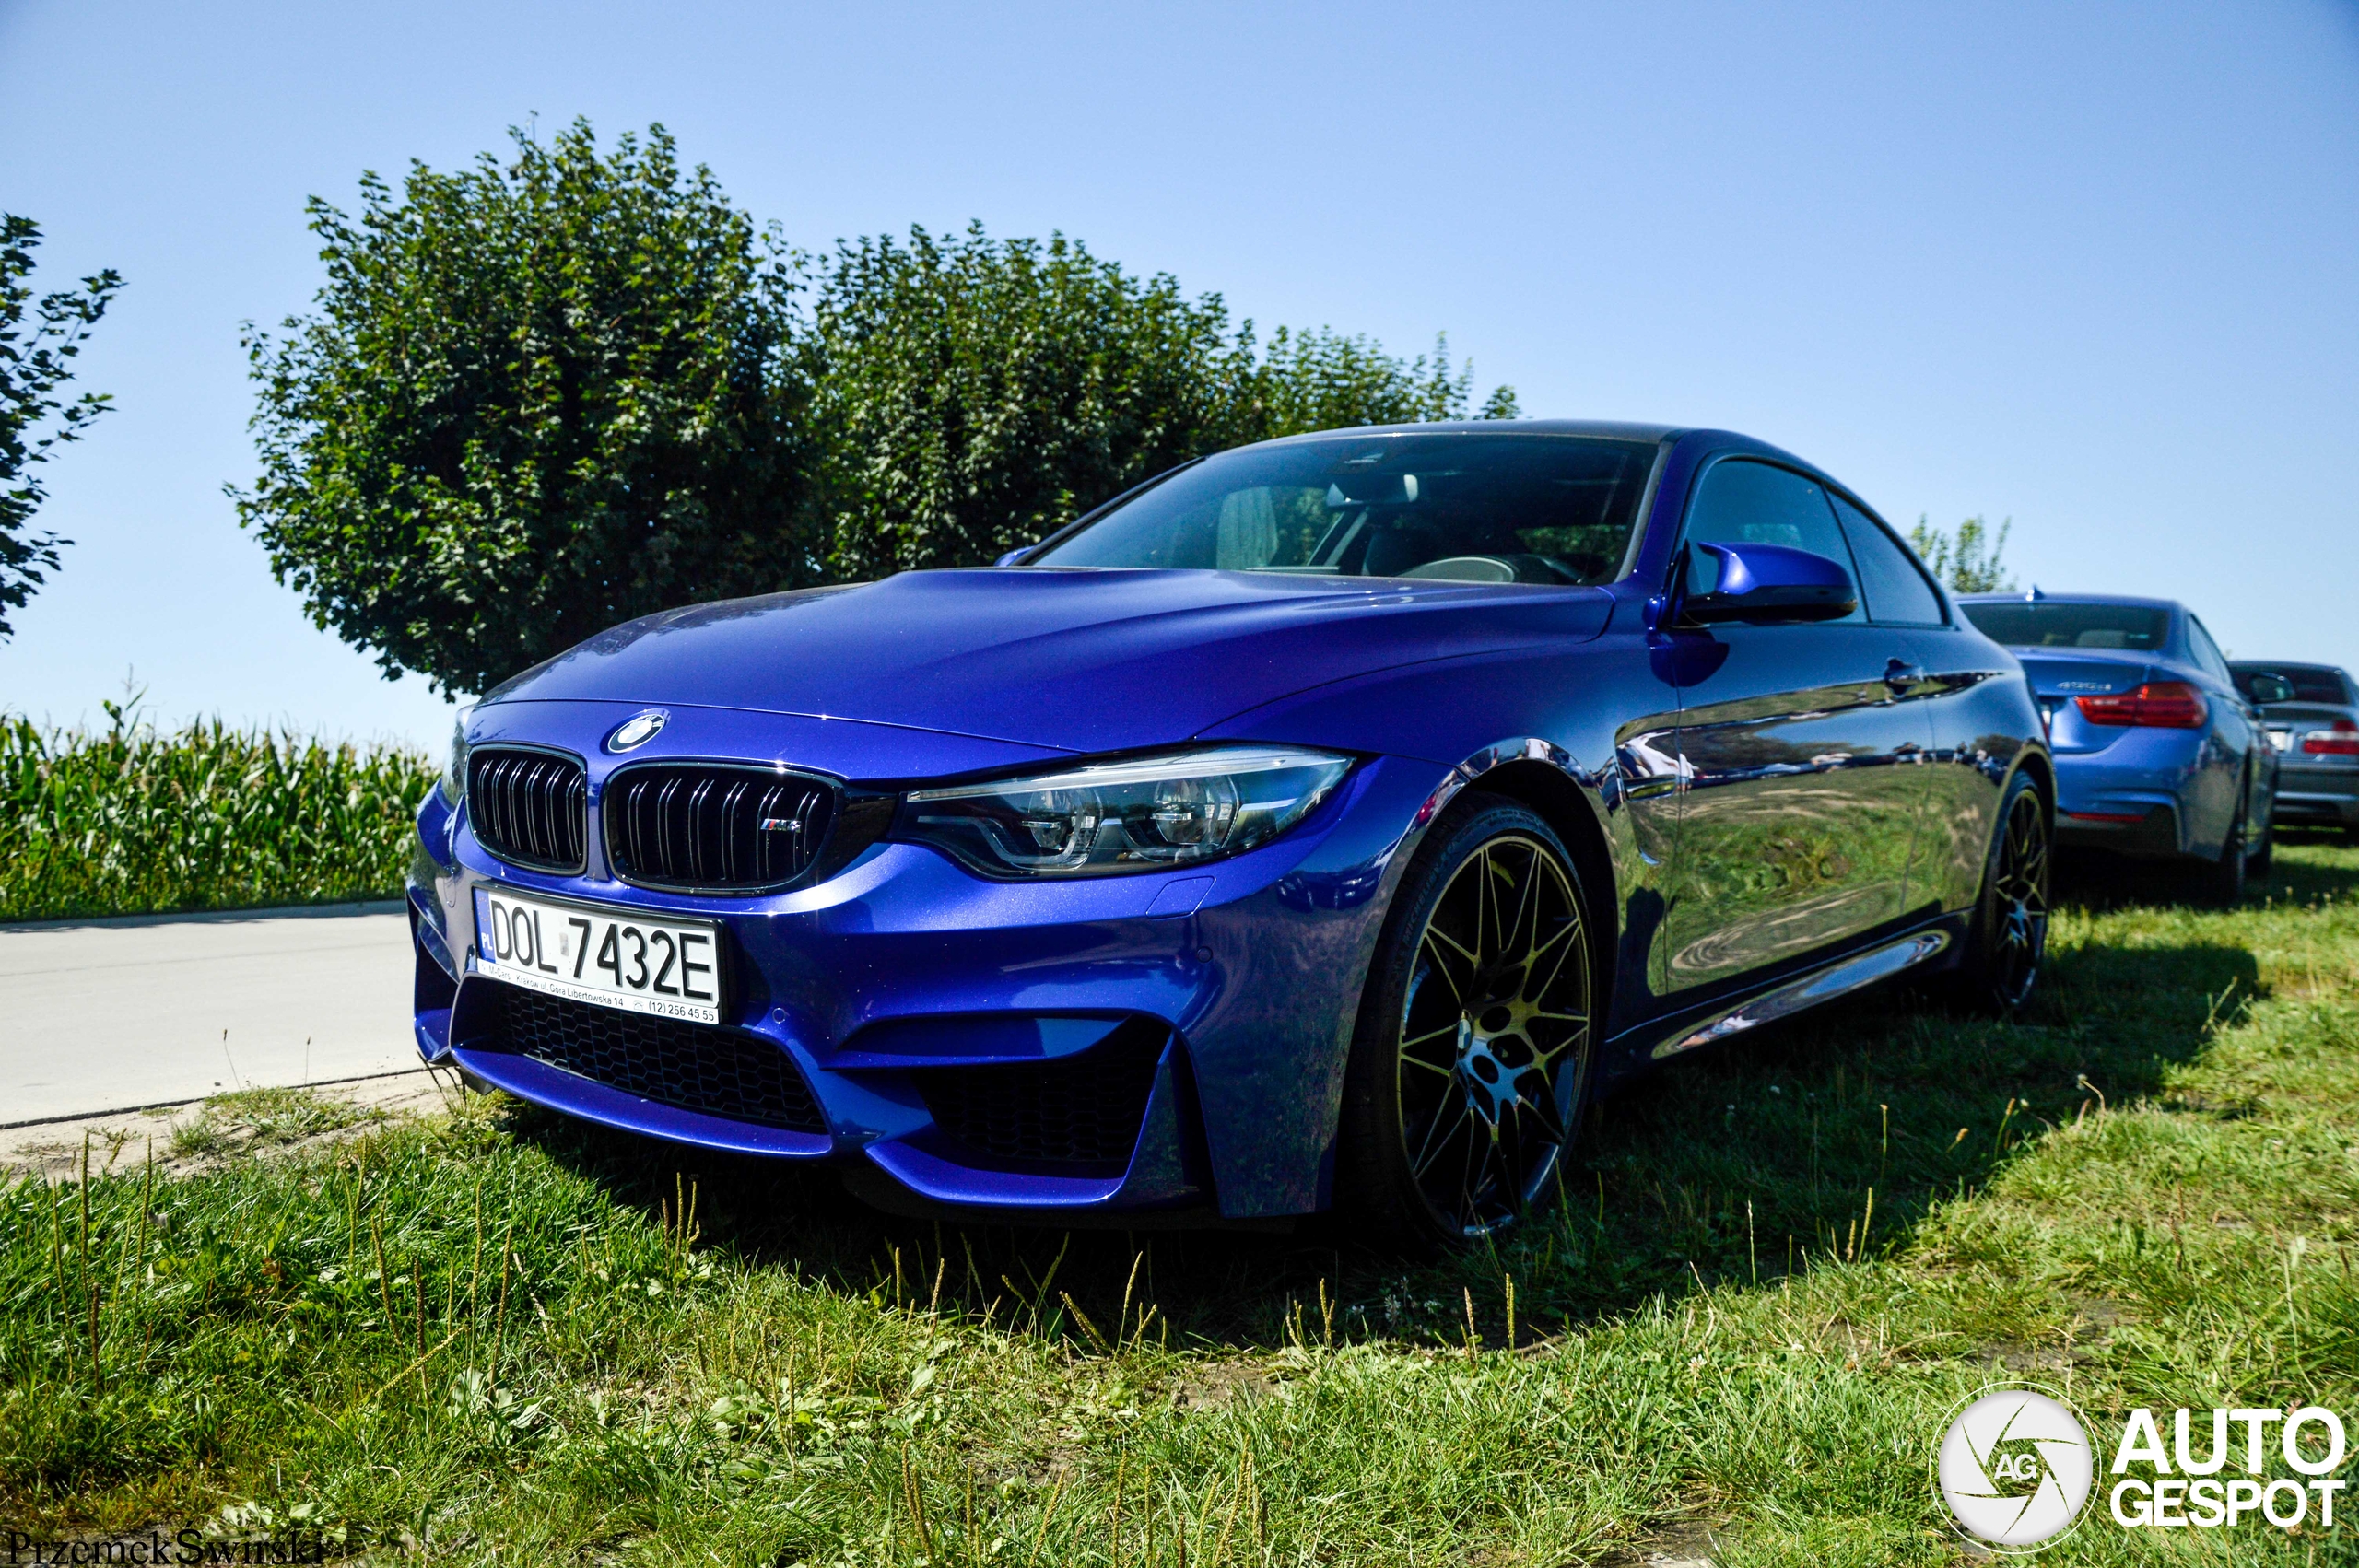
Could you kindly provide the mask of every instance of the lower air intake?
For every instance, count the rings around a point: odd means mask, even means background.
[[[1162,1025],[1139,1021],[1125,1024],[1101,1043],[1074,1056],[1049,1061],[925,1070],[910,1073],[938,1129],[964,1149],[992,1162],[1055,1166],[1097,1174],[1118,1174],[1130,1164],[1168,1033]]]
[[[509,1050],[618,1090],[673,1106],[728,1119],[816,1134],[827,1131],[826,1119],[801,1071],[785,1050],[757,1036],[708,1025],[655,1018],[543,995],[503,984],[501,1023],[491,1048]]]

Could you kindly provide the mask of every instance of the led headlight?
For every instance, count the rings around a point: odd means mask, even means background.
[[[1083,877],[1162,870],[1239,853],[1268,842],[1306,817],[1347,774],[1352,758],[1325,752],[1239,745],[1086,766],[1052,774],[913,791],[906,796],[898,836],[933,845],[981,873],[998,877]]]
[[[473,705],[457,709],[451,744],[444,769],[439,783],[444,800],[454,809],[464,801],[466,785],[469,749],[466,733],[467,721],[473,711]]]

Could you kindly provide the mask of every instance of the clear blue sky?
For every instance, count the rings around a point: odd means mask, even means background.
[[[42,223],[48,281],[112,264],[129,284],[82,364],[120,409],[51,469],[45,524],[79,541],[0,651],[0,708],[88,719],[135,667],[157,710],[440,743],[448,721],[420,680],[384,683],[366,658],[311,627],[220,493],[253,474],[239,322],[304,310],[319,275],[301,205],[314,193],[348,205],[361,170],[461,163],[536,113],[543,127],[584,114],[605,135],[660,120],[740,204],[810,248],[846,235],[980,219],[1004,236],[1064,230],[1135,270],[1166,270],[1262,323],[1330,324],[1414,351],[1445,328],[1485,385],[1511,382],[1528,412],[1731,426],[1791,448],[1848,480],[1896,521],[2013,517],[2010,565],[2044,586],[2182,596],[2236,654],[2359,661],[2359,8],[2304,0],[2220,6],[1029,6],[80,5],[0,0],[0,206]]]

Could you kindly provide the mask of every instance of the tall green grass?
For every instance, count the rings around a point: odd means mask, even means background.
[[[231,730],[217,720],[164,731],[138,719],[135,704],[106,704],[111,726],[103,731],[43,728],[22,717],[0,717],[0,921],[325,902],[398,895],[413,813],[435,777],[425,755],[396,747],[331,744],[292,734]]]

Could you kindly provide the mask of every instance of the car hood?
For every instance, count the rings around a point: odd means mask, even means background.
[[[911,572],[874,583],[715,603],[643,618],[611,629],[495,688],[487,703],[594,699],[657,706],[704,706],[887,723],[1084,753],[1185,740],[1236,713],[1325,683],[1424,661],[1592,638],[1602,632],[1614,602],[1602,590],[1199,571],[1014,568]]]

